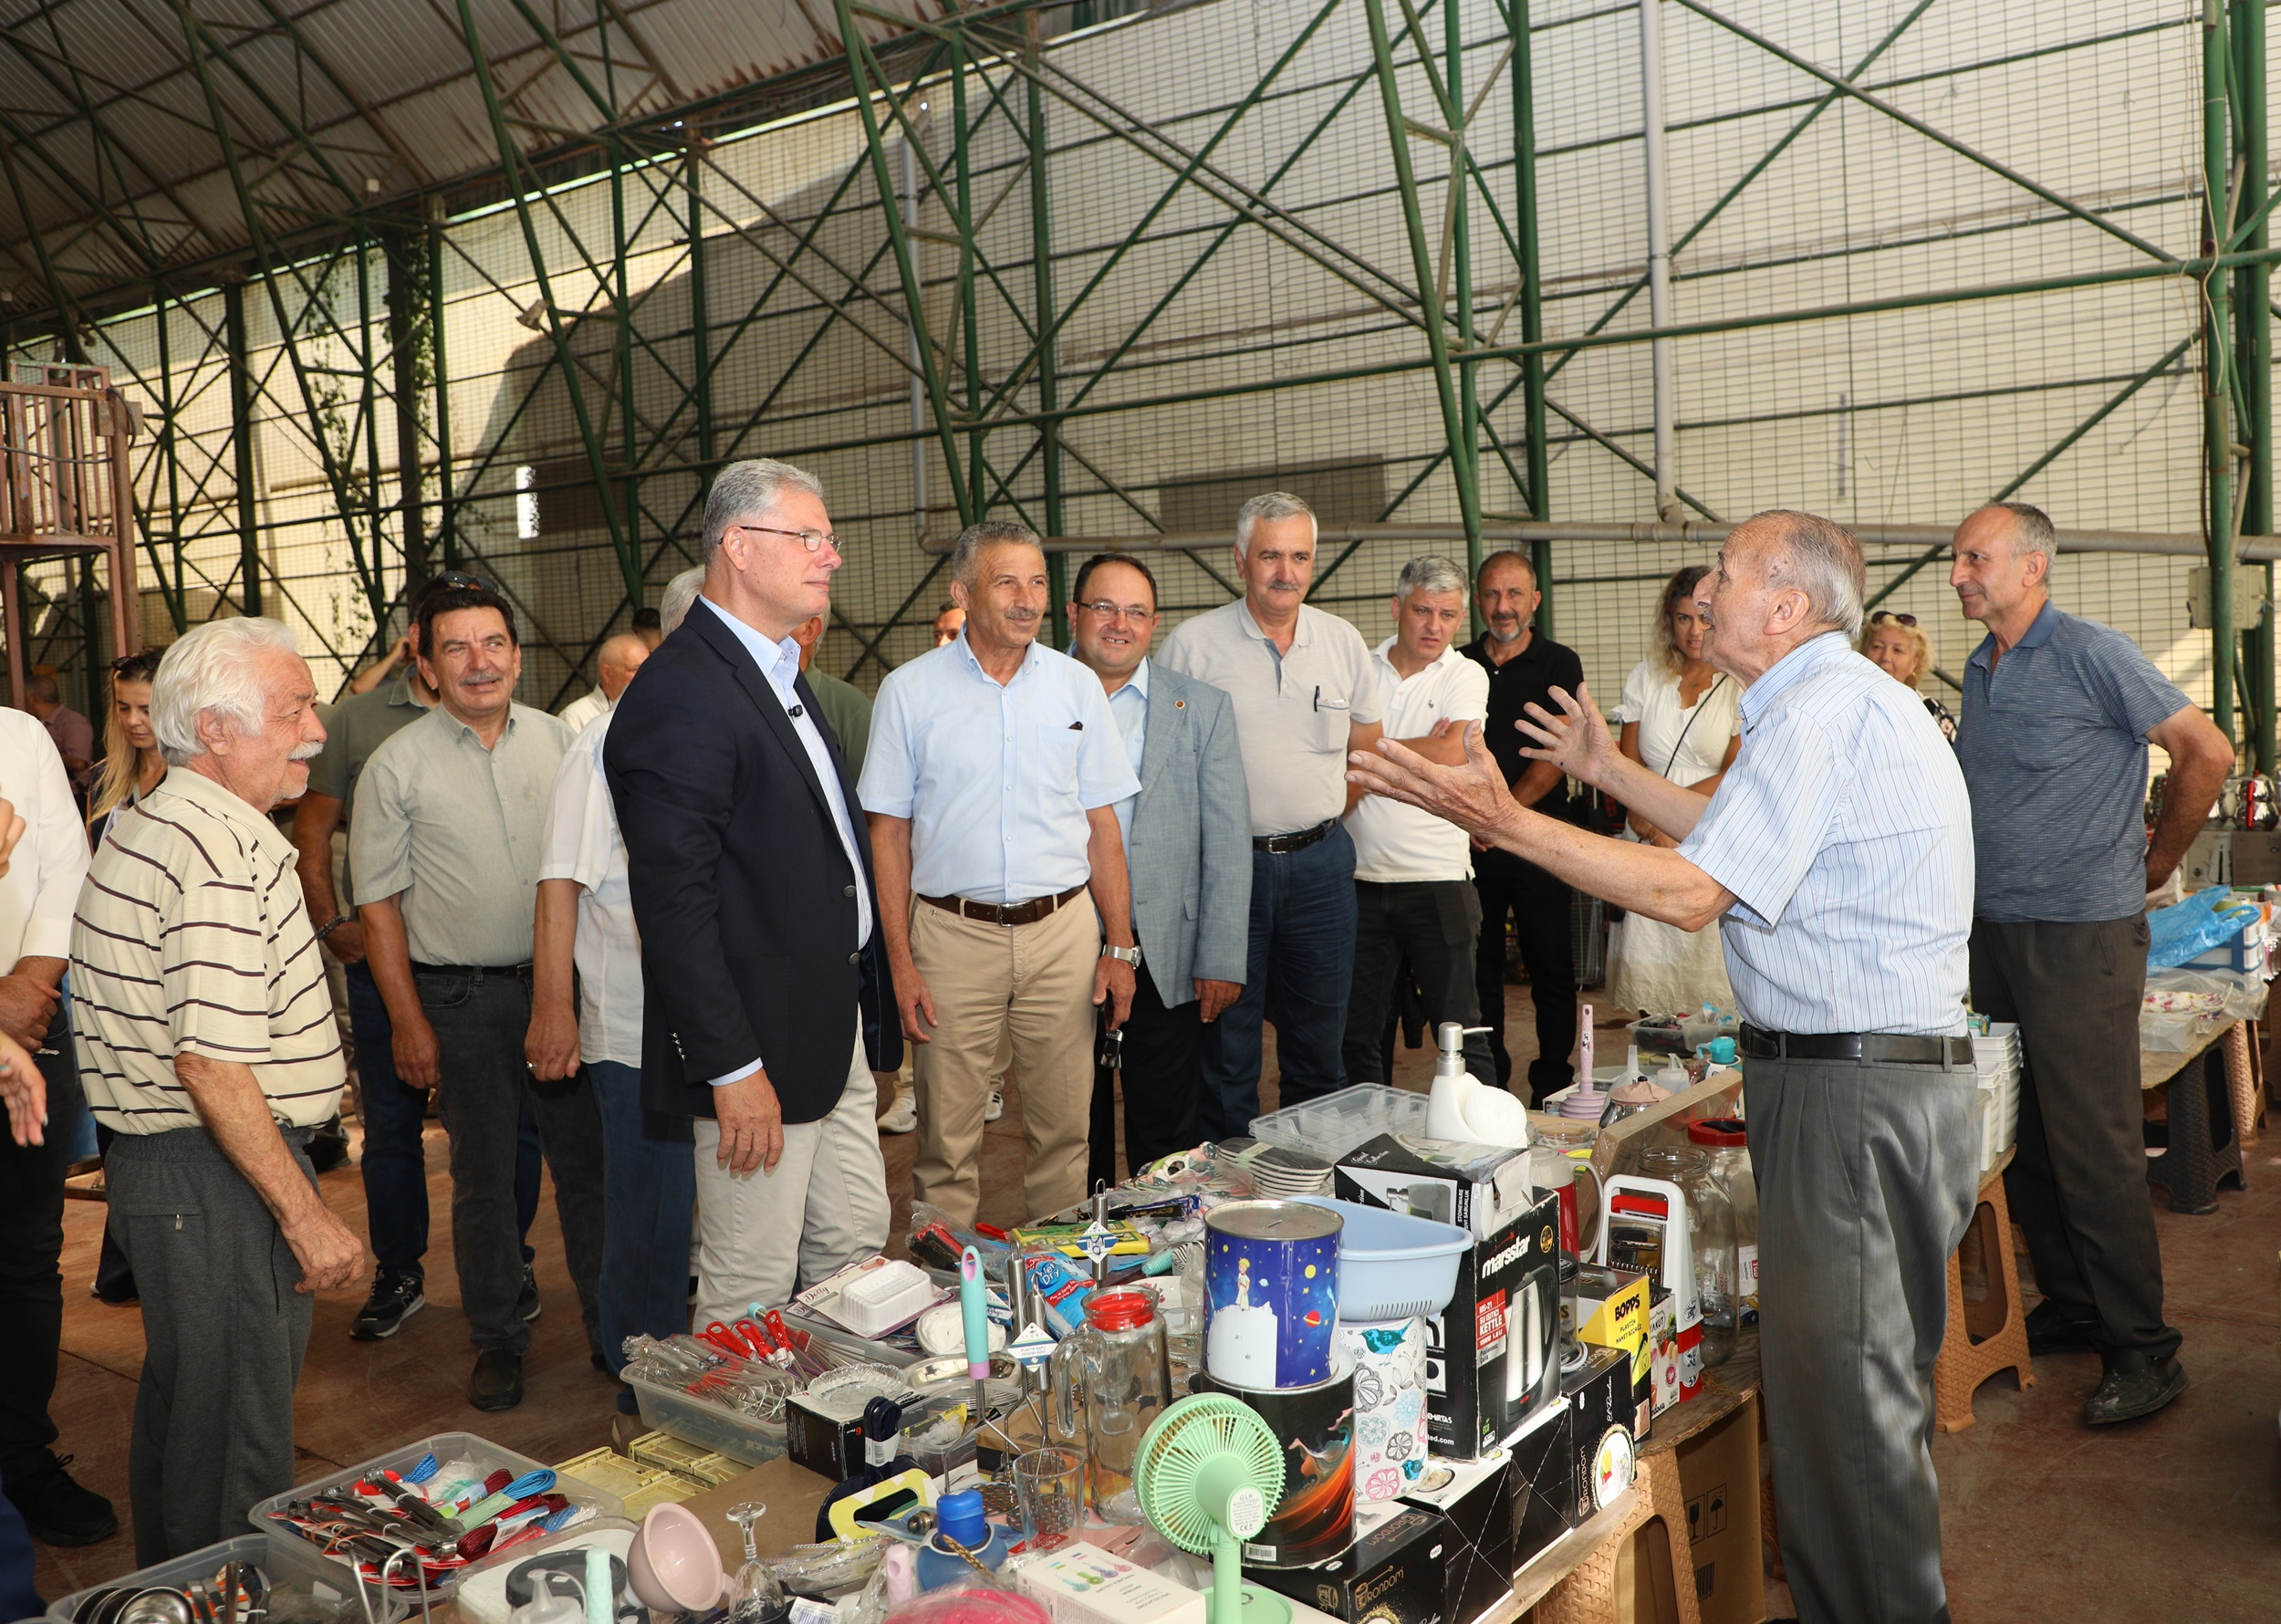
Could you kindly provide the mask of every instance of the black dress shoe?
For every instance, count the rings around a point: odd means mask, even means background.
[[[2030,1354],[2037,1357],[2065,1353],[2084,1353],[2096,1351],[2089,1337],[2094,1325],[2071,1319],[2055,1300],[2044,1299],[2026,1315],[2025,1325]]]
[[[77,1483],[66,1469],[73,1456],[59,1457],[41,1449],[26,1467],[8,1474],[5,1488],[34,1537],[55,1546],[82,1546],[102,1542],[117,1533],[120,1522],[110,1501]]]
[[[2110,1356],[2105,1376],[2083,1411],[2084,1420],[2089,1425],[2111,1424],[2145,1417],[2161,1410],[2185,1391],[2190,1379],[2173,1356],[2158,1360],[2140,1350],[2125,1350]]]
[[[520,1355],[503,1349],[486,1349],[480,1353],[470,1380],[468,1395],[470,1404],[478,1411],[497,1411],[515,1408],[523,1399]]]

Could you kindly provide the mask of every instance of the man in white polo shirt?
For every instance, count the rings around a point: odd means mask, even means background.
[[[1303,498],[1277,491],[1249,499],[1238,512],[1234,556],[1246,589],[1242,600],[1193,618],[1172,631],[1157,660],[1162,667],[1223,689],[1234,701],[1247,782],[1254,847],[1248,963],[1243,994],[1203,1034],[1198,1125],[1205,1138],[1242,1135],[1259,1110],[1263,1020],[1273,997],[1283,1106],[1311,1099],[1346,1086],[1342,1051],[1355,951],[1354,848],[1340,820],[1361,796],[1346,783],[1346,754],[1372,749],[1380,735],[1380,698],[1367,647],[1351,623],[1303,603],[1313,576],[1317,547],[1315,515]]]
[[[1473,883],[1470,841],[1462,828],[1419,808],[1376,796],[1365,797],[1346,818],[1356,853],[1357,931],[1344,1057],[1349,1083],[1380,1080],[1384,1028],[1405,957],[1421,990],[1429,1024],[1474,1026],[1480,1017],[1474,968],[1482,907]],[[1463,567],[1446,557],[1429,556],[1411,560],[1399,574],[1392,606],[1397,632],[1378,646],[1371,660],[1384,710],[1384,730],[1423,756],[1453,765],[1463,765],[1464,728],[1486,718],[1490,682],[1485,669],[1459,652],[1454,642],[1467,620],[1466,578]],[[1476,1077],[1493,1080],[1495,1073],[1484,1038],[1467,1039],[1468,1063]]]

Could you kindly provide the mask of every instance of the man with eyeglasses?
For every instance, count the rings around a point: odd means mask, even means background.
[[[963,1225],[976,1221],[982,1198],[979,1161],[989,1074],[1003,1035],[1009,1033],[1028,1152],[1020,1217],[1044,1216],[1080,1200],[1086,1190],[1095,1007],[1107,1005],[1109,1027],[1120,1027],[1131,1005],[1137,963],[1122,836],[1113,807],[1140,789],[1100,682],[1074,661],[1036,643],[1049,601],[1045,556],[1036,536],[1020,523],[984,520],[960,535],[952,557],[953,593],[968,616],[959,639],[892,671],[879,691],[861,792],[880,863],[881,919],[904,1036],[915,1041],[920,1140],[912,1171],[916,1195]]]
[[[884,1247],[891,1227],[885,1169],[875,1130],[875,1069],[893,1071],[901,1058],[873,888],[871,852],[844,754],[799,667],[798,629],[826,610],[843,552],[815,477],[780,461],[747,460],[723,468],[705,501],[703,593],[621,699],[602,753],[622,839],[644,983],[641,1088],[646,1108],[694,1118],[699,1324],[785,1303],[797,1289]]]
[[[1068,606],[1075,658],[1099,678],[1140,790],[1114,804],[1130,879],[1132,927],[1142,955],[1130,1010],[1119,1034],[1108,1036],[1095,1067],[1088,1184],[1118,1183],[1114,1098],[1121,1082],[1127,1167],[1133,1170],[1196,1144],[1201,1033],[1240,995],[1247,964],[1251,875],[1248,794],[1232,703],[1221,690],[1158,666],[1147,657],[1158,617],[1156,579],[1140,557],[1102,553],[1079,567]]]
[[[350,834],[353,885],[370,973],[388,1011],[396,1073],[412,1089],[434,1088],[450,1143],[454,1265],[477,1359],[468,1389],[471,1405],[490,1411],[520,1403],[522,1359],[531,1340],[516,1200],[517,1146],[525,1110],[534,1119],[553,1181],[566,1256],[595,1364],[600,1369],[598,1287],[602,1242],[602,1126],[590,1078],[537,1080],[524,1048],[532,1016],[534,926],[545,817],[558,764],[572,737],[559,719],[512,701],[523,660],[506,602],[481,586],[446,586],[423,597],[417,619],[419,668],[440,703],[375,750],[360,778]]]

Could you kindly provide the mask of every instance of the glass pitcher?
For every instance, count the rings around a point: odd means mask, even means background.
[[[1173,1400],[1163,1320],[1153,1295],[1137,1287],[1095,1291],[1086,1304],[1086,1324],[1057,1346],[1049,1363],[1048,1435],[1075,1444],[1080,1436],[1088,1469],[1088,1496],[1095,1515],[1109,1523],[1139,1524],[1143,1521],[1133,1481],[1135,1457],[1144,1431]]]
[[[1711,1153],[1702,1148],[1690,1145],[1649,1147],[1640,1153],[1640,1174],[1677,1185],[1683,1197],[1702,1333],[1701,1365],[1706,1369],[1724,1362],[1733,1353],[1739,1323],[1738,1263],[1734,1209],[1725,1186],[1714,1174]]]

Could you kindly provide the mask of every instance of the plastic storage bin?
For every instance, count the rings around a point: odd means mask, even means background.
[[[675,1388],[655,1384],[628,1373],[624,1379],[634,1390],[641,1418],[646,1426],[752,1467],[785,1455],[787,1431],[781,1423],[774,1426],[728,1407]]]
[[[266,1536],[248,1534],[220,1542],[193,1552],[68,1595],[51,1604],[45,1617],[55,1624],[72,1624],[78,1608],[99,1593],[119,1589],[178,1588],[193,1581],[211,1581],[232,1560],[262,1568],[274,1590],[277,1576],[268,1559],[268,1541]]]
[[[536,1556],[568,1547],[588,1548],[599,1545],[624,1562],[640,1528],[636,1522],[627,1518],[605,1516],[471,1563],[463,1572],[454,1602],[461,1619],[471,1624],[507,1624],[511,1614],[505,1594],[505,1581],[515,1567]]]
[[[1340,1239],[1338,1316],[1344,1322],[1376,1322],[1439,1314],[1454,1293],[1461,1257],[1474,1245],[1471,1232],[1459,1226],[1370,1206],[1318,1196],[1298,1196],[1294,1201],[1335,1212],[1345,1221]]]
[[[405,1470],[432,1453],[440,1464],[462,1459],[473,1462],[484,1475],[502,1468],[516,1475],[547,1468],[542,1463],[470,1433],[448,1432],[421,1440],[345,1470],[331,1473],[255,1505],[247,1515],[252,1526],[267,1536],[271,1580],[294,1583],[315,1595],[318,1601],[359,1600],[364,1617],[389,1624],[422,1611],[421,1590],[410,1586],[391,1588],[385,1596],[377,1578],[362,1578],[349,1558],[326,1556],[318,1546],[269,1515],[291,1502],[389,1469]],[[554,1491],[605,1517],[623,1516],[620,1500],[568,1474],[558,1473]],[[428,1590],[429,1606],[448,1594],[463,1568]]]
[[[1308,1151],[1336,1161],[1368,1140],[1387,1132],[1423,1135],[1429,1098],[1423,1093],[1398,1089],[1380,1084],[1361,1084],[1255,1119],[1249,1126],[1252,1137],[1263,1142]]]

